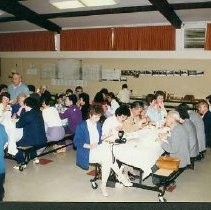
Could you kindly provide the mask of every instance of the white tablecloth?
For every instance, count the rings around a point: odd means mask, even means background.
[[[162,153],[164,152],[160,145],[160,143],[156,141],[156,140],[158,136],[158,129],[154,128],[150,128],[150,129],[147,128],[130,134],[126,134],[127,141],[125,144],[115,145],[113,146],[113,150],[115,158],[126,164],[139,168],[143,170],[143,179],[148,176],[151,172],[151,168]]]
[[[11,112],[6,112],[2,115],[0,119],[0,123],[4,125],[6,133],[7,133],[8,137],[8,153],[12,155],[14,155],[18,152],[16,144],[17,140],[18,141],[22,138],[23,134],[23,129],[21,128],[16,128],[16,120],[13,120],[11,117]]]

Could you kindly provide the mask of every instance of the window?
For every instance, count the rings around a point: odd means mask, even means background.
[[[201,27],[202,28],[188,28],[184,29],[184,47],[185,49],[190,48],[204,48],[205,42],[205,28]]]

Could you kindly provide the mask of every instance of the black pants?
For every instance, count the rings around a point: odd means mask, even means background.
[[[19,150],[15,157],[18,164],[27,164],[25,161],[24,152]],[[36,150],[32,149],[29,151],[29,156],[30,160],[35,158],[37,155]]]
[[[4,195],[4,188],[5,176],[5,172],[4,174],[0,174],[0,201],[3,201]]]

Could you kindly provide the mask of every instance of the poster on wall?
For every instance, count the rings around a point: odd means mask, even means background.
[[[59,59],[57,63],[57,74],[55,78],[62,79],[68,79],[77,80],[81,79],[82,75],[81,74],[81,62],[80,60],[72,59]]]
[[[202,76],[204,75],[204,71],[198,70],[121,70],[121,76],[125,77],[126,76],[131,76],[137,78],[139,78],[143,76]]]
[[[121,75],[121,70],[115,69],[103,69],[102,72],[102,81],[120,81]]]
[[[51,79],[56,77],[56,64],[52,63],[45,63],[47,64],[43,64],[41,67],[41,79]]]
[[[31,75],[37,75],[38,73],[38,69],[32,64],[30,64],[26,71],[26,74]]]
[[[83,80],[92,81],[101,81],[102,77],[102,65],[98,64],[85,64],[83,65],[82,66],[82,78]]]

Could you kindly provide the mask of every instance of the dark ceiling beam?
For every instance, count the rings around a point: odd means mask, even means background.
[[[200,9],[211,8],[211,1],[207,2],[200,2],[188,3],[184,3],[170,4],[173,9],[176,10],[185,10],[196,9]]]
[[[174,27],[178,29],[181,28],[182,22],[175,12],[174,11],[169,3],[165,0],[148,0],[151,4],[157,8],[157,9]]]
[[[42,18],[50,19],[68,17],[78,17],[83,16],[102,15],[110,14],[129,13],[143,12],[152,11],[157,11],[157,8],[154,6],[150,5],[148,6],[139,6],[127,7],[108,9],[95,10],[87,11],[67,12],[60,13],[40,14],[39,16]],[[211,8],[211,1],[207,2],[202,2],[188,3],[184,3],[170,4],[171,7],[175,10],[179,10],[198,9]],[[4,22],[17,21],[25,20],[24,17],[2,17],[1,19],[0,17],[0,22]]]
[[[40,16],[40,15],[26,7],[21,4],[16,0],[0,0],[0,9],[15,16],[15,17],[20,18],[23,20],[25,20],[37,25],[50,31],[60,33],[61,29],[61,27],[60,27],[54,23]]]

